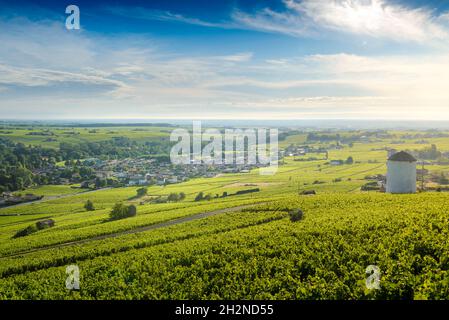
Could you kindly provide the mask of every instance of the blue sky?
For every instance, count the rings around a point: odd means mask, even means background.
[[[449,5],[448,1],[351,0],[217,1],[20,1],[8,2],[0,1],[0,118],[19,119],[166,119],[170,118],[285,119],[449,119],[449,94],[446,88],[449,81]],[[72,3],[80,8],[81,30],[67,30],[65,7]]]

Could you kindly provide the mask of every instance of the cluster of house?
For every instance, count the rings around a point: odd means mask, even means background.
[[[206,178],[211,178],[223,173],[249,173],[254,166],[248,165],[235,166],[223,165],[213,165],[199,164],[183,165],[159,164],[151,168],[147,168],[147,173],[142,172],[138,173],[126,171],[118,172],[114,173],[115,177],[122,181],[127,181],[128,186],[162,185],[178,183],[188,180],[188,179],[201,177]]]
[[[291,145],[286,148],[280,152],[280,157],[287,156],[291,157],[294,156],[305,156],[310,153],[314,153],[318,154],[320,153],[327,154],[328,150],[328,149],[320,147],[316,148],[306,145]]]
[[[83,165],[87,165],[94,169],[96,177],[102,179],[115,179],[124,185],[133,186],[162,185],[178,183],[185,181],[191,178],[205,177],[208,178],[213,177],[223,173],[246,173],[257,166],[253,165],[208,165],[200,163],[193,163],[189,165],[175,165],[165,162],[160,162],[147,158],[130,158],[121,160],[108,160],[104,161],[97,159],[88,159],[83,161]],[[90,182],[86,181],[81,186],[87,187]]]

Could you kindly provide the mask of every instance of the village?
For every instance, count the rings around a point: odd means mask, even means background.
[[[32,174],[40,179],[39,185],[64,185],[87,190],[95,190],[104,188],[134,186],[163,186],[180,183],[196,178],[212,178],[223,174],[234,173],[244,174],[249,172],[253,169],[266,166],[261,164],[248,164],[246,160],[242,165],[232,164],[205,164],[201,162],[192,160],[190,164],[173,164],[169,160],[145,155],[145,156],[116,159],[91,158],[65,161],[57,163],[48,163],[43,167],[32,170]],[[380,137],[357,136],[343,141],[331,141],[332,135],[319,135],[315,134],[310,136],[316,143],[297,143],[286,146],[279,151],[279,165],[283,163],[285,158],[290,158],[294,161],[326,161],[321,165],[328,166],[342,166],[356,164],[360,164],[360,160],[350,154],[343,159],[334,158],[329,154],[343,149],[352,150],[354,142],[369,144]],[[434,144],[429,147],[418,150],[406,150],[416,160],[415,166],[416,174],[412,175],[418,186],[418,190],[446,191],[449,184],[449,179],[443,174],[431,172],[428,167],[434,165],[448,165],[449,153],[439,151]],[[8,206],[42,199],[37,194],[21,192],[5,192],[0,195],[0,206]],[[364,178],[365,184],[361,186],[361,191],[387,191],[387,174],[368,175]],[[397,153],[397,149],[389,147],[373,148],[370,151],[384,151],[387,159]],[[366,162],[382,165],[382,161],[375,159]],[[413,138],[422,138],[422,136],[417,136]],[[337,178],[335,182],[339,182]]]
[[[260,166],[247,164],[241,165],[208,165],[200,163],[193,163],[189,165],[174,165],[169,162],[158,161],[150,158],[130,158],[118,160],[101,160],[97,158],[91,158],[80,161],[67,161],[64,166],[52,166],[32,173],[44,176],[52,177],[56,176],[59,184],[66,185],[80,183],[80,188],[93,188],[106,185],[115,186],[132,186],[165,185],[183,182],[193,178],[210,178],[225,173],[248,173],[250,170]]]

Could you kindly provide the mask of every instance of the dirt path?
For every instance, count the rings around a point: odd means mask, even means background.
[[[93,241],[106,239],[118,237],[124,235],[139,233],[143,232],[157,229],[171,226],[196,220],[220,214],[231,212],[239,211],[247,208],[266,203],[267,202],[262,202],[258,203],[216,210],[171,220],[147,226],[139,227],[132,229],[118,232],[89,238],[80,240],[62,243],[19,252],[13,254],[1,256],[0,259],[17,257],[22,255],[46,250],[50,249],[61,248],[69,246],[78,245],[86,243]]]

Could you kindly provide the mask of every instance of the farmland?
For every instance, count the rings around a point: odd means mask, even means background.
[[[307,133],[290,135],[279,144],[281,149],[307,144],[314,148],[324,148],[328,151],[327,160],[320,154],[284,156],[275,175],[260,175],[258,168],[246,173],[225,173],[212,177],[198,177],[179,183],[147,186],[145,196],[136,197],[140,186],[122,186],[86,191],[75,185],[51,185],[31,186],[19,192],[43,195],[42,201],[0,209],[0,299],[444,299],[449,297],[449,215],[449,193],[429,191],[411,195],[393,195],[372,191],[360,191],[369,176],[386,175],[387,148],[420,150],[434,144],[442,155],[449,151],[449,138],[422,132],[394,131],[389,136],[343,143],[337,147],[335,141],[307,141]],[[69,128],[76,133],[70,138],[63,134],[68,128],[38,128],[39,132],[53,131],[58,140],[83,142],[108,140],[118,133],[140,143],[168,136],[169,127],[153,127],[135,131],[136,127]],[[45,141],[45,137],[26,134],[28,129],[5,129],[2,138],[57,149],[61,141]],[[109,213],[118,201],[137,208],[137,216],[119,220],[109,220]],[[73,264],[79,267],[81,279],[80,290],[69,291],[65,288],[66,267]],[[381,274],[380,290],[367,290],[365,269],[370,265],[377,265]],[[21,237],[13,238],[18,231],[44,219],[53,219],[55,226]],[[449,174],[449,165],[439,159],[426,162],[428,184],[433,175]],[[157,203],[150,200],[185,193],[183,201]],[[288,214],[298,208],[305,212],[302,220],[292,223]],[[331,165],[330,160],[347,160],[350,156],[355,161],[351,164]],[[213,196],[208,200],[194,201],[200,192]],[[339,131],[341,139],[352,136],[353,132]],[[94,205],[94,210],[86,210],[85,204],[89,199]],[[258,192],[237,194],[241,191],[256,188]],[[303,195],[303,191],[314,191],[315,195]],[[418,136],[427,135],[425,145]]]

